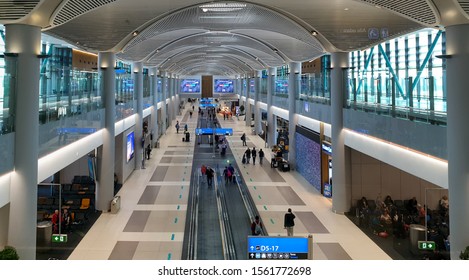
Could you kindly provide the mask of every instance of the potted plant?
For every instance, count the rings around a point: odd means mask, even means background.
[[[5,246],[5,248],[1,251],[0,252],[0,260],[18,260],[19,258],[19,256],[15,248],[11,246]]]
[[[459,256],[460,259],[463,260],[469,260],[469,246],[467,246],[463,252],[462,250]]]

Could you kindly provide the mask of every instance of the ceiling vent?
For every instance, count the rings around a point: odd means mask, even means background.
[[[118,0],[69,0],[60,10],[56,15],[53,21],[53,25],[60,25],[92,10],[113,2]]]
[[[36,6],[41,0],[33,1],[18,1],[0,0],[0,20],[17,20],[22,18],[30,13]]]

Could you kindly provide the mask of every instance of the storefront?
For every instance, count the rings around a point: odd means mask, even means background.
[[[321,179],[322,183],[321,192],[324,196],[329,198],[332,197],[332,146],[330,142],[324,139],[321,143]]]

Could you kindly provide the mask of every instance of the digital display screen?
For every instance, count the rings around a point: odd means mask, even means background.
[[[135,141],[134,132],[130,132],[127,136],[126,147],[126,153],[127,157],[126,158],[128,163],[134,156],[135,150]]]
[[[185,79],[181,81],[181,92],[188,93],[199,93],[200,91],[200,80],[198,79]]]
[[[233,80],[227,79],[215,79],[214,88],[214,92],[219,93],[233,93],[234,91],[234,84]]]
[[[255,83],[254,79],[251,79],[249,85],[250,92],[253,93],[255,92]]]
[[[288,93],[288,80],[276,80],[275,83],[275,91],[279,93]]]

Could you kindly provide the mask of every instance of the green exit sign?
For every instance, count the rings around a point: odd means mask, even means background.
[[[52,237],[52,242],[57,243],[66,243],[68,238],[67,234],[53,234]]]
[[[418,241],[418,249],[423,250],[435,250],[436,246],[434,241]]]

